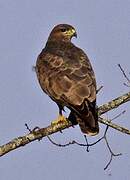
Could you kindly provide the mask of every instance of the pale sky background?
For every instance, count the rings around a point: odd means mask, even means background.
[[[75,44],[85,50],[91,60],[97,79],[98,86],[103,85],[104,87],[98,96],[98,106],[130,90],[122,84],[125,80],[117,65],[119,62],[128,74],[130,71],[130,0],[83,0],[79,1],[75,0],[57,0],[53,1],[49,0],[46,1],[42,0],[0,0],[0,117],[1,121],[0,130],[0,143],[1,145],[18,136],[28,133],[24,125],[27,122],[32,129],[36,126],[43,127],[49,125],[51,121],[57,117],[58,111],[56,104],[51,101],[41,90],[35,75],[31,68],[35,64],[37,56],[45,44],[49,34],[54,25],[61,23],[68,23],[72,25],[76,28],[78,34],[78,38],[73,40]],[[121,152],[123,155],[114,159],[109,167],[105,172],[103,169],[109,160],[110,156],[104,142],[101,143],[91,148],[88,154],[85,148],[74,145],[64,148],[57,147],[53,145],[45,137],[41,142],[36,141],[16,150],[11,152],[0,158],[0,180],[54,180],[81,180],[79,179],[93,180],[97,179],[104,180],[129,180],[130,176],[130,136],[122,134],[114,130],[110,129],[108,133],[108,139],[112,148],[115,153]],[[59,133],[50,136],[57,142],[62,144],[75,139],[83,144],[84,138],[78,126],[75,128],[71,128],[64,130],[63,134]],[[130,128],[130,103],[127,104],[120,107],[118,109],[104,115],[105,117],[112,118],[123,110],[128,111],[115,121],[124,126]],[[97,138],[101,136],[105,126],[100,125],[100,133]],[[89,142],[94,141],[96,137],[90,137]]]

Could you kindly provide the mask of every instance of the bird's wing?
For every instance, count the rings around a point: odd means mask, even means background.
[[[65,55],[61,56],[57,55],[59,53],[44,53],[44,50],[39,56],[37,62],[37,67],[36,65],[38,79],[41,86],[44,91],[45,92],[58,104],[63,105],[61,106],[66,106],[71,109],[73,113],[77,116],[77,120],[80,126],[82,131],[85,133],[90,133],[96,135],[94,134],[98,132],[98,124],[96,108],[95,109],[96,101],[96,82],[94,73],[89,60],[85,53],[82,50],[78,49],[74,49],[74,50],[70,52],[67,56]]]
[[[67,103],[77,105],[81,105],[85,99],[91,102],[93,102],[96,98],[96,83],[94,73],[88,58],[85,53],[81,50],[80,49],[76,49],[70,56],[59,56],[55,54],[47,53],[46,53],[39,55],[37,62],[37,73],[40,84],[42,88],[48,95],[52,97],[52,99],[63,101],[64,101],[65,106]]]

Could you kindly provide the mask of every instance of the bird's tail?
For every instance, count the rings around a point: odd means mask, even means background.
[[[86,116],[85,114],[80,117],[77,117],[77,121],[80,127],[82,132],[91,136],[97,135],[99,132],[98,117],[96,114],[97,117],[96,118],[90,110],[87,114]]]
[[[80,127],[82,132],[91,136],[97,135],[99,132],[98,115],[97,111],[95,107],[95,102],[92,103],[88,102],[90,103],[85,103],[85,104],[79,107],[75,107],[75,111],[71,111],[71,112],[68,119],[72,122],[73,125],[73,122],[77,122],[78,123]]]

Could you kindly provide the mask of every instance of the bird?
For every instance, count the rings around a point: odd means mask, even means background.
[[[58,119],[54,121],[54,125],[56,123],[67,121],[63,114],[64,108],[65,106],[71,111],[67,119],[69,121],[71,121],[72,125],[77,125],[78,123],[82,133],[92,136],[99,134],[98,114],[96,102],[96,90],[97,88],[95,75],[92,66],[88,57],[83,50],[75,45],[71,41],[73,37],[77,37],[77,33],[75,29],[72,25],[66,24],[58,24],[51,31],[45,46],[40,53],[37,58],[36,65],[36,70],[37,78],[42,89],[44,93],[46,93],[57,105],[59,109],[59,114]]]

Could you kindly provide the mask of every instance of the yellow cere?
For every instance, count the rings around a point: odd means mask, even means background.
[[[70,30],[66,31],[66,34],[70,36],[74,34],[76,31],[73,29],[68,29]]]

